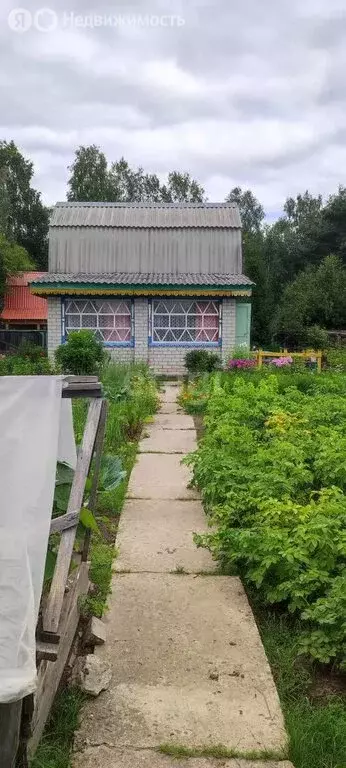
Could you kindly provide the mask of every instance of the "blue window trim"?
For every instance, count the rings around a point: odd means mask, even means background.
[[[131,302],[131,337],[130,341],[118,342],[103,342],[103,346],[109,348],[133,348],[135,345],[135,335],[134,312],[135,311],[134,304],[134,298],[126,296],[126,297],[121,296],[117,297],[118,300],[124,299]],[[63,296],[61,299],[61,342],[62,344],[66,343],[67,339],[65,324],[65,304],[66,300],[71,300],[71,296]],[[96,299],[105,299],[110,300],[111,297],[104,295],[97,295]],[[81,295],[75,295],[73,299],[85,299],[85,297]],[[93,296],[88,296],[89,300],[93,300]]]
[[[199,297],[197,296],[192,299],[203,301],[212,301],[218,304],[219,310],[219,338],[217,342],[156,342],[152,340],[152,298],[148,298],[149,318],[148,328],[149,326],[148,345],[150,347],[164,347],[197,348],[218,348],[222,347],[222,298],[218,298],[205,296]],[[175,299],[175,296],[167,296],[163,297],[158,297],[154,300],[160,300],[160,298],[167,299]],[[188,299],[189,297],[184,296],[180,298]]]

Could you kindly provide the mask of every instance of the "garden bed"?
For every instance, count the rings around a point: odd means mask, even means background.
[[[193,469],[195,483],[201,491],[207,513],[213,526],[213,533],[197,537],[197,544],[210,548],[227,572],[239,572],[247,588],[278,687],[290,737],[291,759],[296,768],[341,768],[345,766],[346,740],[344,725],[346,714],[345,680],[346,656],[346,470],[346,441],[344,434],[346,415],[346,377],[340,374],[245,371],[241,373],[223,372],[202,376],[183,391],[180,400],[188,412],[203,417],[205,430],[196,452],[186,459]]]

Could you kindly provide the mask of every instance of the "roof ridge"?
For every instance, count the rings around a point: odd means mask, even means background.
[[[235,202],[229,202],[225,201],[221,202],[177,202],[171,203],[167,202],[120,202],[116,201],[112,202],[90,201],[57,201],[53,207],[98,207],[141,208],[176,208],[174,209],[183,208],[239,208]]]

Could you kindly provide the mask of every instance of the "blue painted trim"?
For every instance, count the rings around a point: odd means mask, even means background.
[[[219,338],[217,342],[154,342],[151,335],[153,318],[152,305],[153,300],[158,301],[166,299],[174,299],[181,300],[180,297],[170,296],[163,297],[152,297],[147,300],[150,307],[149,320],[149,328],[148,347],[168,347],[203,348],[222,348],[222,297],[200,297],[200,301],[213,301],[218,304],[219,310]],[[193,300],[198,301],[198,296],[190,298]],[[184,300],[189,298],[184,296]]]
[[[222,346],[222,338],[217,342],[156,342],[150,341],[148,346],[155,347],[181,347],[208,348],[212,347],[217,348]]]
[[[123,342],[103,342],[103,346],[107,348],[118,348],[116,347],[134,348],[135,344],[134,319],[134,298],[120,296],[115,298],[118,300],[124,299],[131,302],[131,340]],[[70,296],[63,296],[61,299],[61,343],[63,344],[67,342],[67,337],[65,327],[65,299],[72,300]],[[110,296],[104,295],[106,296],[97,296],[96,299],[105,299],[109,300]],[[74,299],[83,299],[86,297],[76,295]],[[91,296],[88,300],[92,300]],[[86,330],[93,330],[92,329],[83,329]],[[81,330],[80,328],[75,330]]]

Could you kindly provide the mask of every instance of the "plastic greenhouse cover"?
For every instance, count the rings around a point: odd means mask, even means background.
[[[36,689],[36,661],[35,632],[38,617],[54,492],[57,460],[64,461],[75,469],[76,463],[76,451],[73,432],[71,399],[61,399],[62,377],[54,376],[14,376],[0,378],[0,703],[6,703],[20,699]]]

